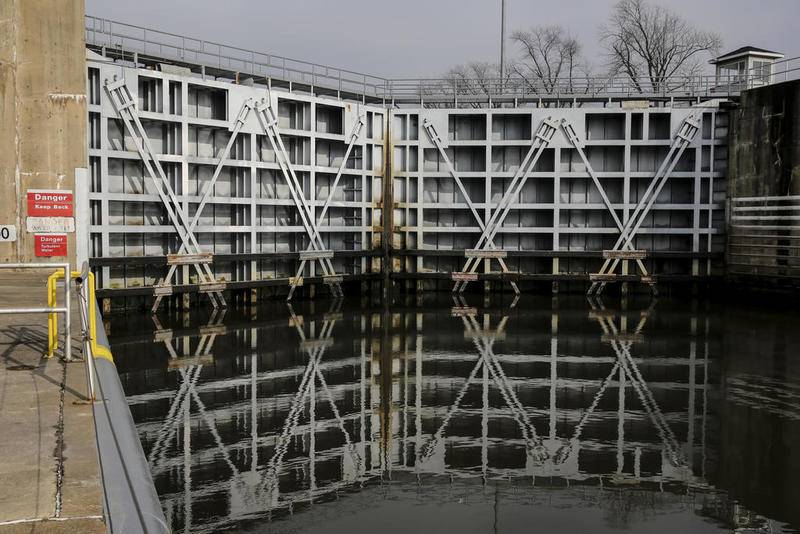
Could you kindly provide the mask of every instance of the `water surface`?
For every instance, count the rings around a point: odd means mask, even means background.
[[[171,315],[111,318],[110,338],[128,399],[165,513],[175,532],[295,532],[299,533],[488,532],[795,532],[800,526],[800,336],[800,313],[776,304],[608,298],[598,302],[576,297],[483,300],[473,295],[465,300],[404,300],[389,307],[363,300],[302,302],[290,307],[275,301],[253,309]]]

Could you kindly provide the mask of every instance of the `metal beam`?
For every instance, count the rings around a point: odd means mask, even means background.
[[[221,154],[210,181],[206,183],[200,196],[201,198],[194,215],[187,230],[189,233],[193,233],[202,214],[204,208],[210,197],[217,180],[223,167],[227,160],[231,150],[254,105],[252,100],[248,99],[243,104],[239,112],[233,122],[234,123],[231,135],[225,148]],[[163,281],[172,286],[172,280],[177,271],[177,265],[173,263]],[[160,295],[155,298],[151,311],[154,313],[158,308],[163,297]],[[177,255],[181,255],[186,253],[186,246],[182,244]]]

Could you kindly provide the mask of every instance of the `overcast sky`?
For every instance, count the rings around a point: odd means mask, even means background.
[[[499,0],[116,0],[86,0],[87,14],[242,47],[388,77],[437,76],[453,65],[473,60],[499,61]],[[699,27],[720,32],[724,41],[724,51],[748,44],[783,52],[789,57],[800,55],[798,24],[800,20],[800,0],[652,0],[670,7],[690,19]],[[598,44],[598,27],[606,18],[615,0],[508,0],[508,31],[543,24],[560,24],[568,28],[584,44],[584,53],[592,64],[602,67],[603,57]],[[511,46],[508,54],[518,54]]]

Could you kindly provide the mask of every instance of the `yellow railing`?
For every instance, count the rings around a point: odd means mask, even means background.
[[[86,304],[88,308],[90,348],[94,357],[98,357],[105,358],[113,362],[112,354],[108,348],[97,344],[96,326],[97,324],[97,314],[95,300],[95,281],[93,272],[88,272],[87,280],[88,284],[88,296]],[[47,356],[52,357],[58,347],[58,322],[56,313],[50,313],[48,316],[48,347]],[[48,306],[52,307],[56,305],[56,294],[57,282],[64,277],[64,271],[56,271],[47,278],[47,290]],[[79,271],[71,271],[71,278],[78,278],[83,274]]]

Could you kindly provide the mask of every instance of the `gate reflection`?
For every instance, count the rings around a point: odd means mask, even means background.
[[[598,298],[587,301],[536,300],[535,304],[474,307],[460,296],[450,304],[360,310],[336,300],[323,310],[311,302],[298,309],[272,306],[255,309],[251,315],[213,314],[203,326],[193,326],[194,317],[161,318],[148,333],[111,335],[129,401],[168,520],[177,532],[211,531],[243,522],[301,513],[314,503],[336,499],[363,502],[354,496],[377,484],[411,483],[423,488],[450,484],[495,485],[533,494],[552,488],[583,488],[583,497],[587,488],[617,488],[634,499],[657,493],[727,524],[769,529],[769,521],[731,502],[705,479],[716,454],[710,430],[716,417],[708,400],[715,390],[715,363],[709,354],[709,316],[703,310],[688,314],[660,309],[655,301],[607,304]],[[434,501],[438,492],[424,491]]]

